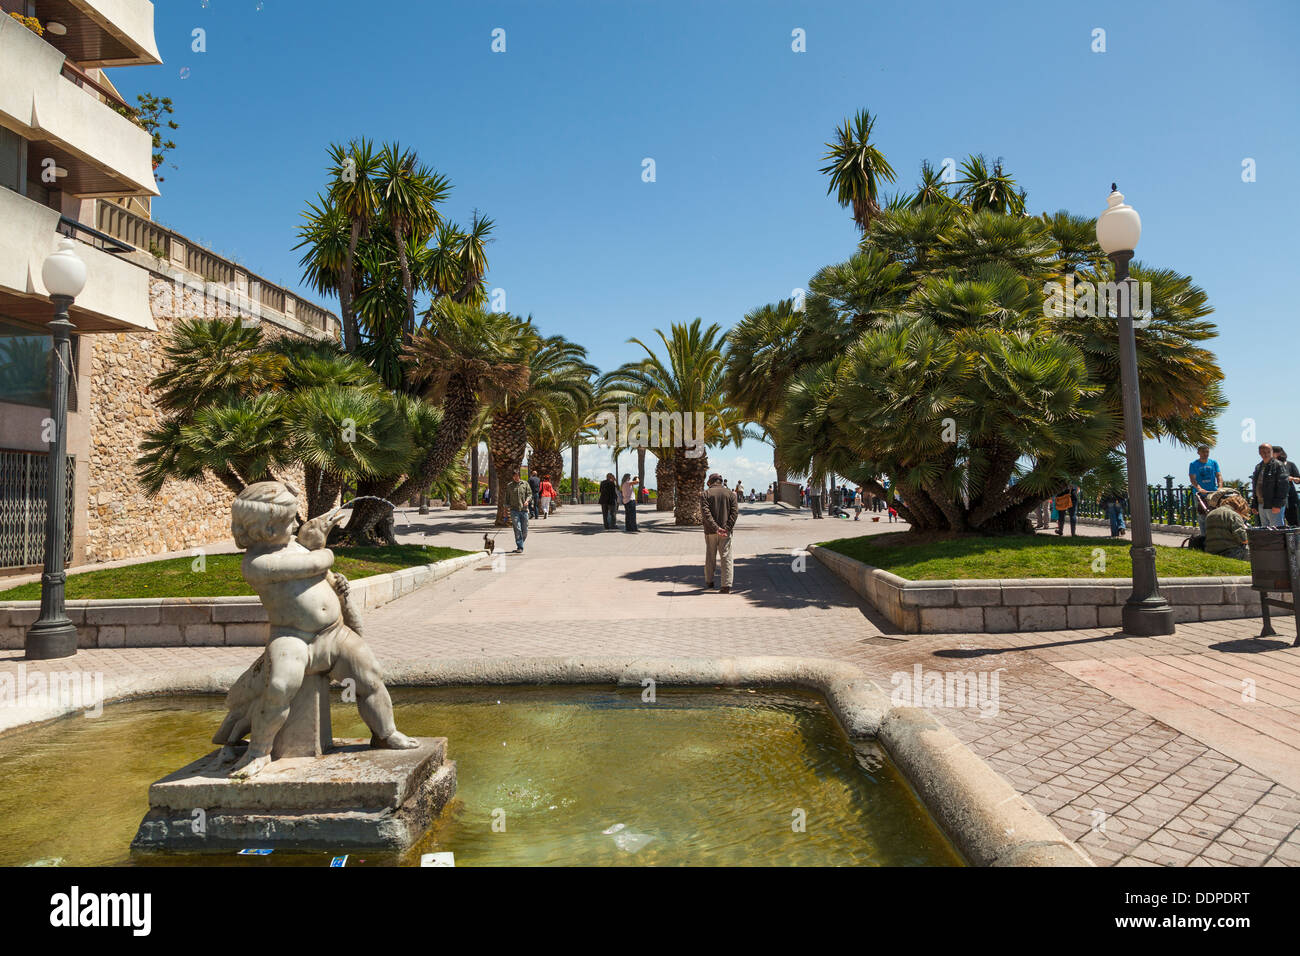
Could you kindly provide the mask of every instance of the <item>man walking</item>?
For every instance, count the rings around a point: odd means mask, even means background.
[[[515,469],[504,493],[504,500],[511,513],[511,520],[516,543],[516,553],[522,553],[528,532],[529,509],[532,499],[530,484],[521,479],[519,470]]]
[[[613,473],[607,473],[599,488],[599,502],[601,507],[604,529],[613,530],[617,529],[617,517],[618,511],[619,489]]]
[[[530,517],[535,518],[539,517],[539,506],[541,482],[539,477],[530,471],[530,475],[527,483],[530,490],[530,498],[528,509]]]
[[[818,519],[822,518],[822,512],[820,488],[815,487],[810,484],[808,490],[810,509],[811,507],[813,519]]]
[[[733,559],[732,534],[738,515],[738,508],[735,496],[726,486],[720,474],[714,473],[709,476],[706,490],[701,496],[701,514],[706,541],[705,574],[707,588],[713,588],[718,584],[715,574],[717,559],[721,558],[721,593],[730,593],[733,581]]]

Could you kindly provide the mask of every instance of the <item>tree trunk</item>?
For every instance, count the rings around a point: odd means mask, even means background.
[[[418,467],[388,497],[397,502],[428,489],[437,478],[455,461],[467,442],[479,405],[476,395],[476,383],[462,380],[450,382],[442,404],[443,417],[433,443]]]
[[[570,470],[571,484],[571,495],[570,499],[571,503],[576,504],[579,502],[580,487],[579,470],[579,446],[575,439],[570,450],[571,466]]]
[[[707,455],[702,454],[697,457],[687,457],[687,448],[678,448],[674,450],[675,505],[674,509],[676,526],[700,526],[702,522],[700,511],[700,498],[703,492],[708,469]]]
[[[404,231],[399,223],[394,223],[393,227],[399,264],[402,277],[403,289],[406,297],[405,310],[403,344],[409,343],[414,333],[415,322],[413,285],[405,242]]]
[[[514,411],[494,412],[489,439],[489,452],[495,467],[499,488],[504,488],[520,468],[527,450],[526,416]],[[506,527],[510,525],[510,513],[499,493],[496,500],[496,527]]]
[[[778,447],[774,446],[773,451],[773,462],[776,473],[778,485],[778,491],[780,484],[786,481],[788,470]]]
[[[359,344],[359,328],[355,313],[354,276],[354,262],[362,225],[360,219],[352,219],[347,258],[342,267],[340,281],[340,307],[343,335],[343,345],[345,352],[355,352]]]
[[[306,504],[308,520],[330,511],[337,503],[343,483],[341,477],[323,471],[317,466],[306,464],[304,470]]]
[[[470,450],[470,495],[469,502],[470,506],[479,504],[479,468],[478,447],[476,441]]]
[[[664,511],[675,510],[675,474],[674,459],[665,455],[657,458],[656,473],[657,488],[656,511]]]
[[[638,504],[645,499],[645,471],[646,449],[643,445],[637,448],[638,472],[638,485],[637,496]]]

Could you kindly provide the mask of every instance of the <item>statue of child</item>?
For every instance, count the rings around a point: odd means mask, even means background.
[[[344,609],[332,583],[333,553],[322,545],[311,550],[292,536],[298,520],[298,490],[280,482],[268,481],[252,484],[239,494],[232,506],[232,530],[236,545],[247,550],[241,564],[243,575],[258,594],[268,614],[270,633],[261,668],[265,673],[265,688],[248,709],[249,743],[246,753],[232,768],[232,776],[251,777],[270,763],[272,746],[289,713],[290,705],[307,674],[328,674],[333,681],[354,681],[359,712],[372,733],[371,747],[408,750],[419,743],[396,730],[390,697],[381,679],[379,665],[372,651],[344,621]]]

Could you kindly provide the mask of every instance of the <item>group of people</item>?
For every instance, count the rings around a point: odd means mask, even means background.
[[[603,527],[607,530],[616,530],[618,525],[618,512],[621,505],[624,515],[624,531],[634,533],[638,532],[636,513],[637,500],[640,494],[640,480],[626,472],[621,483],[617,482],[613,473],[608,473],[599,486],[599,501],[602,511]]]
[[[864,490],[861,486],[852,488],[845,484],[836,484],[832,483],[828,494],[810,486],[800,486],[799,491],[801,507],[809,507],[815,520],[823,517],[823,497],[827,500],[830,517],[847,517],[847,508],[854,509],[854,520],[859,520],[863,511],[878,512],[888,512],[890,522],[896,521],[898,516],[897,509],[883,497]]]

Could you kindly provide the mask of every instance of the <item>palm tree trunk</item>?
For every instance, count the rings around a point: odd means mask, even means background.
[[[477,443],[473,443],[473,446],[470,451],[470,460],[471,490],[469,503],[471,506],[479,504],[479,464]]]
[[[501,411],[494,414],[489,439],[489,453],[494,463],[499,485],[503,487],[520,468],[527,450],[527,432],[525,415],[511,411]],[[498,495],[496,503],[496,526],[505,527],[510,525],[510,515],[502,496]]]
[[[579,500],[579,446],[575,438],[570,450],[571,466],[570,470],[571,484],[571,503],[577,504]]]
[[[453,463],[467,442],[479,407],[473,384],[462,380],[450,383],[442,404],[443,419],[432,445],[418,467],[396,488],[391,497],[395,502],[428,489],[435,479]]]
[[[343,483],[341,476],[325,472],[317,466],[306,464],[304,468],[304,476],[306,487],[306,506],[308,519],[314,518],[332,509],[337,502]]]
[[[674,509],[676,526],[698,526],[702,524],[700,512],[700,499],[704,489],[704,483],[708,468],[707,455],[702,454],[697,457],[688,457],[686,448],[678,448],[674,450],[675,505]]]
[[[359,328],[355,313],[354,276],[354,262],[362,225],[360,219],[352,219],[347,258],[343,265],[340,280],[340,307],[343,330],[344,350],[350,353],[355,351],[359,344]]]
[[[675,478],[674,459],[662,453],[657,459],[656,470],[655,468],[657,487],[656,511],[665,511],[674,510],[675,504]]]
[[[406,314],[403,325],[404,332],[403,337],[404,344],[409,343],[414,334],[415,322],[413,283],[406,249],[404,231],[399,223],[393,223],[398,258],[406,300]]]
[[[638,503],[644,499],[645,489],[645,470],[646,448],[642,446],[637,447],[638,471],[638,492],[637,490]]]

